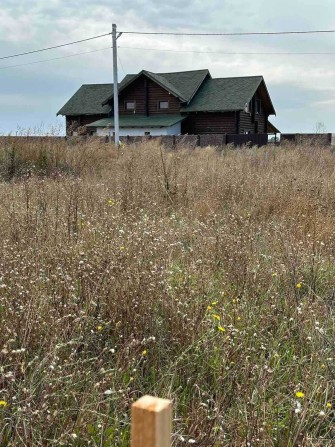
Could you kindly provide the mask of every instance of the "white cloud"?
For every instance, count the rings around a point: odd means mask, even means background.
[[[117,22],[119,30],[222,31],[266,31],[300,29],[333,28],[331,9],[334,0],[298,0],[294,1],[246,0],[196,0],[192,2],[145,0],[101,0],[97,3],[86,0],[80,2],[73,0],[37,0],[28,4],[21,0],[7,0],[0,8],[0,56],[80,39],[110,31],[112,23]],[[215,77],[263,74],[273,98],[281,128],[296,126],[299,130],[311,122],[310,114],[313,107],[318,109],[318,118],[324,114],[324,120],[330,129],[333,125],[329,113],[334,103],[335,75],[334,56],[234,55],[160,52],[119,48],[121,78],[124,72],[137,72],[144,68],[154,71],[172,71],[208,68]],[[61,104],[83,83],[112,81],[112,66],[111,53],[104,51],[48,63],[1,71],[2,79],[0,86],[0,110],[4,110],[8,103],[17,105],[2,114],[2,122],[6,122],[6,127],[16,126],[19,107],[30,103],[34,110],[31,114],[52,121]],[[334,51],[335,35],[212,38],[124,35],[119,40],[120,47],[140,47],[176,50],[219,51],[237,53],[253,52]],[[23,58],[3,61],[2,66],[44,59],[102,48],[111,44],[109,37]]]

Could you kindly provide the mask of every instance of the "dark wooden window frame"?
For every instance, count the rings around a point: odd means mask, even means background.
[[[160,110],[169,110],[169,100],[159,100],[157,103],[157,109]],[[160,107],[161,103],[167,103],[168,106],[165,108],[164,106],[162,109],[161,105]]]
[[[136,111],[136,101],[134,100],[125,100],[124,103],[124,109],[127,111]],[[127,105],[128,103],[132,103],[134,104],[134,108],[128,108]]]
[[[260,115],[262,112],[262,101],[259,99],[257,99],[256,102],[256,111],[255,109],[256,114]]]

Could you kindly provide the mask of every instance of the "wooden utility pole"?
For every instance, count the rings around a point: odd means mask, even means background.
[[[157,398],[150,396],[144,396],[132,405],[131,445],[131,447],[171,447],[172,421],[172,402],[169,400]]]
[[[114,123],[115,145],[117,149],[119,146],[119,118],[118,97],[118,86],[117,51],[117,38],[120,36],[117,36],[117,29],[116,24],[112,24],[112,29],[113,53],[113,79],[114,101]]]

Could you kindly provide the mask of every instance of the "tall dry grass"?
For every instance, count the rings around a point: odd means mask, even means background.
[[[248,446],[285,447],[291,446],[326,447],[334,446],[335,364],[334,346],[335,158],[327,149],[307,147],[217,151],[211,148],[192,151],[167,152],[154,143],[124,148],[118,155],[110,146],[92,142],[73,147],[52,140],[38,143],[3,142],[0,151],[0,251],[0,446],[129,446],[129,405],[146,392],[174,400],[174,423],[173,446],[232,447]]]

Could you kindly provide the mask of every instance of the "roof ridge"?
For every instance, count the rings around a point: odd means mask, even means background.
[[[159,72],[154,74],[161,74],[159,75],[166,74],[171,74],[188,73],[195,72],[208,71],[209,73],[209,69],[200,69],[196,70],[185,70],[181,71],[167,72]]]
[[[249,78],[263,78],[263,75],[254,75],[250,76],[235,76],[225,77],[213,78],[210,80],[227,79],[240,79],[244,78],[242,79]]]
[[[82,84],[82,86],[91,86],[95,85],[99,86],[106,85],[113,85],[113,83],[92,83],[90,84]]]

